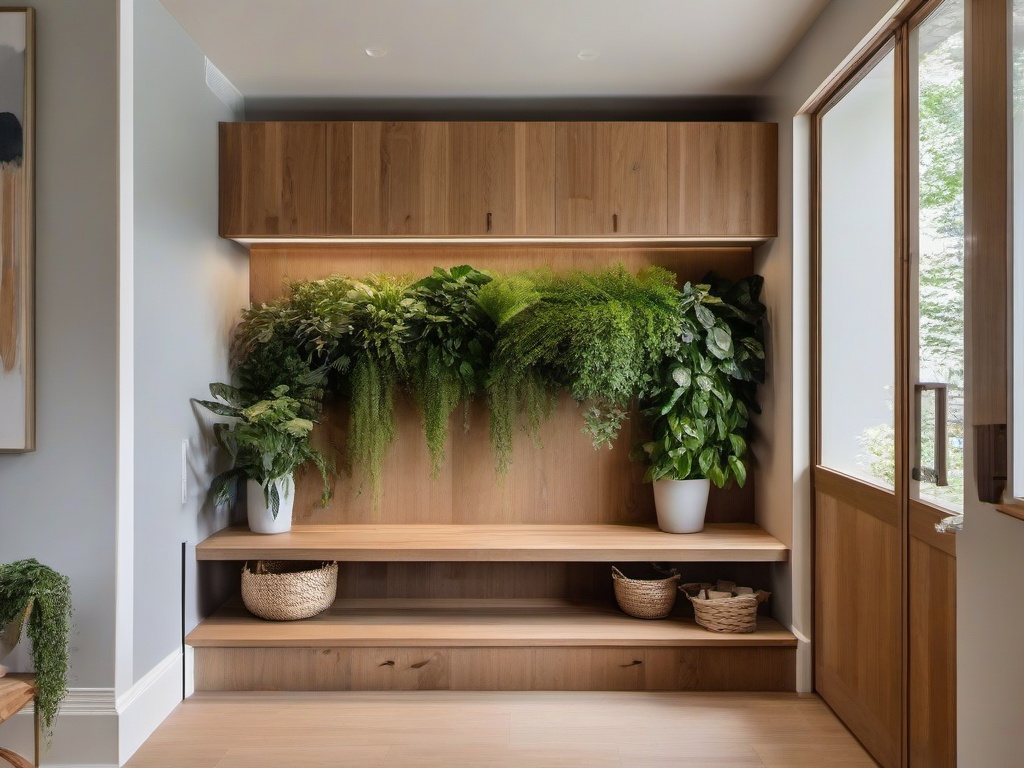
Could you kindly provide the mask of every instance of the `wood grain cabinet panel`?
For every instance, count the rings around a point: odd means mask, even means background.
[[[326,124],[326,187],[325,234],[334,235],[351,235],[353,231],[353,182],[352,171],[353,149],[353,122],[331,122]]]
[[[703,123],[669,123],[668,128],[668,233],[692,236],[774,237],[777,233],[777,186],[778,144],[776,123],[707,122]]]
[[[643,236],[662,235],[667,232],[666,182],[667,128],[666,123],[620,122],[564,122],[555,125],[555,215],[556,233],[560,235],[599,236],[634,235]]]
[[[327,167],[326,124],[315,122],[243,122],[220,124],[220,235],[227,237],[262,236],[306,236],[326,234]]]
[[[451,184],[450,140],[451,122],[388,122],[368,121],[353,123],[353,234],[369,236],[437,235],[447,233],[449,218],[449,191]]]

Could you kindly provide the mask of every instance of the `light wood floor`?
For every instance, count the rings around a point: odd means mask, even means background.
[[[375,692],[371,693],[200,693],[181,704],[128,763],[129,768],[392,768],[697,768],[849,768],[876,765],[817,696],[790,694],[660,693],[607,693]]]

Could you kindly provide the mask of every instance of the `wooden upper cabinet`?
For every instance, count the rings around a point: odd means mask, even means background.
[[[777,232],[777,126],[761,123],[560,122],[373,122],[226,123],[221,125],[220,186],[220,230],[225,237],[403,237],[702,237],[769,238]]]
[[[242,122],[220,124],[220,235],[227,237],[268,236],[303,236],[327,234],[326,208],[327,192],[327,129],[325,123],[303,122]]]
[[[555,221],[557,234],[586,236],[663,235],[667,232],[666,184],[667,130],[666,123],[632,122],[567,122],[555,124]]]
[[[353,230],[356,235],[501,236],[554,234],[553,130],[549,124],[498,122],[360,122],[353,125]]]
[[[448,226],[450,173],[449,136],[451,124],[443,122],[384,122],[375,121],[353,123],[353,234],[358,235],[374,235],[389,236],[445,234]]]
[[[775,237],[777,233],[777,184],[778,150],[777,125],[772,123],[725,123],[708,122],[704,123],[668,123],[668,233],[684,235],[750,237],[762,238]]]

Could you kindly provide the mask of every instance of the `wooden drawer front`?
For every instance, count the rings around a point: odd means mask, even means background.
[[[669,123],[668,131],[668,233],[695,236],[775,237],[777,233],[777,175],[778,153],[777,125],[769,123]]]
[[[196,647],[196,691],[293,690],[587,690],[791,691],[795,689],[795,649],[782,647],[678,648],[495,647],[491,648],[219,648]]]
[[[225,236],[304,236],[326,234],[327,166],[326,127],[323,122],[222,123],[220,127],[220,235]],[[340,184],[351,184],[343,180]]]

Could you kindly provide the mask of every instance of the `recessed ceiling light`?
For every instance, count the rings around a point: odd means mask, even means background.
[[[387,55],[388,51],[385,47],[372,46],[374,47],[367,47],[365,50],[366,55],[373,58],[378,58],[383,57]]]
[[[588,61],[598,58],[598,55],[597,51],[590,49],[584,49],[579,51],[578,56],[579,60]]]

